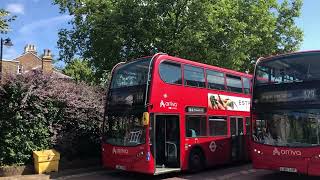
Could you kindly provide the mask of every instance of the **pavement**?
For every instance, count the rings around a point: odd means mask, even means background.
[[[63,179],[67,179],[79,177],[84,176],[88,176],[92,174],[97,174],[107,171],[101,167],[89,167],[91,168],[87,168],[71,169],[65,170],[57,172],[54,172],[42,174],[36,174],[24,175],[20,175],[4,177],[0,177],[0,180],[45,180],[54,179],[58,180]]]
[[[239,164],[231,164],[218,166],[206,169],[206,170],[196,173],[181,172],[154,176],[143,174],[126,172],[118,170],[107,170],[100,167],[95,167],[76,169],[72,169],[49,173],[48,174],[30,175],[17,176],[5,177],[0,178],[0,180],[47,180],[51,179],[60,180],[106,180],[139,180],[143,179],[156,180],[271,180],[281,179],[283,180],[287,179],[294,180],[311,180],[320,179],[319,177],[311,177],[304,175],[293,173],[286,173],[275,171],[253,169],[251,163],[241,163]]]

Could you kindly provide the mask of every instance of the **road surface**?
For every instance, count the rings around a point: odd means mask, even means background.
[[[287,179],[294,180],[298,180],[320,179],[319,177],[310,177],[302,175],[290,173],[284,173],[272,171],[264,170],[260,170],[252,169],[251,164],[239,164],[237,165],[232,165],[222,166],[214,168],[210,168],[201,172],[191,174],[191,173],[184,172],[168,174],[156,176],[152,176],[135,173],[131,173],[119,171],[107,171],[101,170],[92,172],[80,173],[63,177],[57,178],[57,179],[80,180],[88,180],[86,179],[95,180],[106,180],[104,179],[113,180],[141,180],[145,179],[152,180],[160,180],[164,179],[169,180],[215,180],[279,180],[277,179],[283,180]]]

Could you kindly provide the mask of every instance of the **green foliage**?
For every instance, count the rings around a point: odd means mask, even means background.
[[[101,123],[103,118],[103,108],[104,102],[103,90],[95,87],[89,86],[83,83],[77,83],[44,75],[39,72],[29,74],[12,79],[0,87],[0,165],[26,164],[32,162],[32,151],[53,148],[57,149],[61,154],[62,158],[72,159],[89,157],[94,156],[99,156],[100,152],[100,145],[99,143]]]
[[[64,74],[71,76],[74,80],[78,82],[82,81],[84,82],[91,83],[95,80],[93,72],[88,62],[88,61],[77,59],[76,59],[71,62],[67,64],[63,71]]]
[[[44,103],[40,101],[38,97],[30,93],[33,87],[31,86],[27,87],[21,82],[11,82],[4,85],[0,98],[0,118],[1,116],[0,125],[0,165],[23,164],[31,161],[32,151],[49,148],[50,133],[48,128],[49,124],[48,120],[46,118],[46,114],[44,110],[46,108]]]
[[[105,73],[110,71],[117,62],[129,59],[152,54],[155,49],[162,52],[210,64],[242,71],[254,69],[252,62],[261,56],[297,50],[302,40],[302,31],[294,24],[294,19],[299,17],[302,4],[301,0],[284,1],[280,4],[275,0],[237,0],[159,0],[120,0],[116,1],[108,0],[53,0],[60,6],[61,12],[75,16],[71,23],[74,27],[70,30],[64,29],[59,32],[59,38],[60,58],[67,62],[72,61],[75,54],[89,60],[90,65],[95,68],[95,75],[99,78],[103,77]]]
[[[9,27],[9,23],[17,18],[15,17],[17,16],[13,16],[9,17],[9,12],[3,9],[0,9],[0,33],[5,33],[10,30]]]

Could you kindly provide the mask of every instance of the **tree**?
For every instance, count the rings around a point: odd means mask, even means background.
[[[88,62],[88,61],[77,59],[76,59],[71,62],[67,64],[63,71],[63,73],[70,76],[75,80],[78,82],[82,81],[84,82],[91,83],[95,80],[94,77],[93,72]]]
[[[10,30],[9,27],[9,23],[14,20],[15,20],[16,16],[9,17],[9,12],[4,10],[5,9],[0,9],[0,33],[4,33]]]
[[[117,62],[124,60],[152,54],[152,50],[156,48],[160,51],[173,55],[201,62],[242,71],[248,70],[252,72],[253,64],[258,57],[273,54],[297,50],[302,40],[303,32],[294,24],[294,19],[299,17],[302,4],[302,0],[285,0],[279,5],[277,0],[237,0],[159,0],[120,0],[116,1],[108,0],[54,0],[60,7],[62,13],[69,13],[75,17],[69,22],[73,25],[72,29],[64,29],[60,31],[58,45],[60,49],[60,58],[70,63],[75,55],[79,55],[89,60],[90,65],[96,68],[95,74],[100,78],[105,73],[110,71]]]

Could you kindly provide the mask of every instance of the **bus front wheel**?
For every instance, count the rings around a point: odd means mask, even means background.
[[[203,170],[205,166],[205,160],[203,152],[199,149],[194,149],[190,152],[189,159],[189,168],[188,168],[190,172],[197,172]]]

